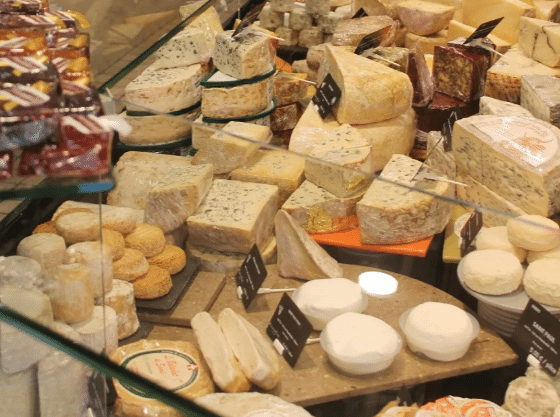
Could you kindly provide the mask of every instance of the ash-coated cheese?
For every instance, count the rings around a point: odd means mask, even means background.
[[[533,117],[532,113],[528,110],[520,105],[501,100],[485,96],[481,96],[479,104],[479,115],[511,116],[526,117]],[[522,89],[523,87],[523,80],[522,82]]]
[[[452,205],[445,200],[388,182],[375,179],[362,199],[357,205],[357,212],[362,235],[362,243],[381,244],[396,244],[410,242],[426,238],[442,231],[447,223],[451,214]],[[404,155],[394,155],[381,172],[381,176],[385,179],[419,189],[426,190],[435,195],[451,196],[453,187],[446,181],[414,180],[415,175],[423,164]]]
[[[214,174],[221,174],[228,173],[245,163],[259,148],[258,142],[267,143],[271,140],[271,133],[268,127],[240,122],[229,122],[223,129],[223,130],[212,135],[197,152],[193,159],[193,164],[212,164]],[[242,139],[233,135],[241,136]]]
[[[397,22],[387,16],[367,16],[359,18],[342,20],[337,26],[332,39],[332,44],[338,46],[342,46],[346,45],[357,46],[364,36],[389,26],[391,27],[382,37],[381,42],[379,46],[388,46],[394,41]]]
[[[232,171],[230,177],[234,180],[257,183],[262,183],[279,186],[279,193],[278,206],[280,207],[292,194],[300,185],[304,179],[304,170],[305,162],[304,158],[293,154],[275,150],[260,150],[245,165]]]
[[[293,46],[298,44],[299,39],[300,31],[289,27],[281,26],[277,28],[276,27],[275,32],[281,40],[279,41],[279,45],[284,46]]]
[[[188,241],[194,244],[221,251],[248,253],[255,243],[262,250],[272,234],[273,222],[273,215],[278,206],[278,187],[273,185],[252,183],[230,180],[215,180],[207,196],[196,212],[187,219],[189,234]]]
[[[456,176],[456,168],[455,159],[453,153],[445,151],[441,132],[433,131],[428,133],[427,140],[427,148],[428,156],[424,162],[431,168],[431,171],[442,174],[450,179],[454,179]]]
[[[487,75],[484,95],[498,99],[515,103],[519,103],[520,99],[521,80],[524,75],[529,74],[534,74],[554,76],[560,76],[560,69],[556,68],[551,68],[536,61],[524,55],[518,46],[513,46],[488,70]]]
[[[343,272],[341,267],[336,260],[329,255],[321,246],[316,243],[296,220],[289,214],[285,211],[281,209],[276,213],[274,223],[277,242],[277,248],[278,270],[280,276],[297,278],[308,280],[323,278],[334,278],[343,276]]]
[[[307,75],[306,73],[289,73],[279,72],[274,77],[274,97],[277,101],[279,106],[295,103],[305,96],[309,85],[309,83],[305,82]]]
[[[536,119],[494,116],[474,116],[462,119],[455,123],[452,138],[452,145],[457,167],[470,173],[470,176],[521,209],[531,214],[539,214],[547,217],[560,211],[560,130],[550,124]]]
[[[311,27],[302,30],[299,32],[298,45],[307,48],[323,43],[324,39],[323,32],[319,28],[315,27]]]
[[[121,280],[116,279],[113,283],[113,287],[111,291],[104,295],[104,297],[96,299],[96,304],[100,305],[104,302],[106,306],[110,307],[115,311],[117,319],[117,331],[118,339],[121,340],[134,334],[139,329],[139,323],[136,312],[134,293],[134,288],[131,283]]]
[[[300,113],[300,107],[299,103],[294,103],[286,105],[277,107],[275,111],[271,115],[271,129],[273,132],[277,132],[289,130],[293,129],[296,125],[299,119]]]
[[[267,3],[263,8],[259,14],[259,18],[260,24],[264,27],[268,29],[274,29],[283,25],[284,21],[284,13],[282,12],[273,11],[271,5]]]
[[[0,395],[2,399],[2,408],[1,415],[7,417],[15,416],[22,417],[36,417],[38,408],[38,395],[36,377],[36,373],[35,368],[31,367],[23,371],[12,374],[4,373],[0,368]]]
[[[186,29],[174,36],[166,43],[155,52],[156,61],[153,65],[159,68],[172,68],[186,66],[202,62],[208,62],[212,55],[212,53],[207,41],[205,34],[202,30],[190,29]]]
[[[434,48],[437,46],[443,46],[447,44],[447,30],[442,30],[432,35],[426,36],[422,36],[416,35],[408,31],[405,36],[405,47],[411,49],[417,45],[418,45],[423,54],[434,54]]]
[[[190,66],[165,69],[158,69],[153,66],[149,67],[125,87],[125,98],[128,102],[133,103],[161,112],[167,113],[185,109],[191,107],[201,99],[201,89],[200,84],[202,76],[202,68],[198,63]],[[131,106],[130,110],[135,110],[146,111],[146,108]]]
[[[413,90],[409,77],[405,74],[339,48],[327,46],[325,50],[325,56],[319,79],[320,83],[327,74],[331,74],[334,80],[342,91],[341,97],[332,109],[338,123],[363,124],[378,122],[396,117],[411,107]]]
[[[313,0],[305,2],[305,12],[311,15],[328,15],[330,11],[330,0]]]
[[[329,14],[327,15],[317,17],[317,26],[322,32],[330,34],[334,34],[339,23],[343,20],[343,16],[341,14],[334,12],[329,12]]]
[[[270,4],[272,10],[278,12],[290,12],[294,9],[295,5],[295,1],[293,0],[270,0],[269,4]]]
[[[560,79],[556,77],[542,75],[529,74],[522,76],[521,85],[520,102],[521,106],[529,111],[535,117],[553,124],[557,127],[560,127]]]
[[[455,11],[455,7],[425,1],[415,0],[410,0],[401,2],[397,5],[397,12],[400,20],[411,33],[422,36],[431,35],[436,33],[446,28],[449,22],[453,17]]]
[[[305,29],[311,26],[313,22],[312,15],[308,14],[303,8],[296,8],[290,13],[289,20],[289,27],[297,31]]]
[[[204,87],[202,90],[201,110],[204,117],[225,119],[232,118],[238,118],[247,116],[257,114],[267,109],[272,98],[272,85],[273,81],[272,76],[251,84],[244,84],[235,86],[211,87]],[[235,81],[235,79],[217,71],[208,81],[210,82],[231,81]]]
[[[357,227],[358,223],[356,213],[356,204],[362,197],[362,195],[346,198],[340,198],[309,181],[304,181],[282,205],[282,209],[291,215],[295,221],[299,223],[307,233],[328,233],[342,231]]]
[[[525,17],[521,17],[519,25],[519,34],[518,45],[522,52],[526,55],[541,63],[550,67],[556,67],[560,66],[560,24],[532,18]]]
[[[219,34],[216,37],[216,46],[213,53],[213,63],[222,73],[238,79],[248,79],[266,73],[271,70],[274,64],[275,52],[270,42],[268,37],[263,35],[259,32],[250,32],[243,36],[233,37],[233,31],[229,30]]]

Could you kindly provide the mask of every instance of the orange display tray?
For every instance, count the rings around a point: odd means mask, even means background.
[[[365,244],[361,243],[361,233],[359,225],[357,228],[344,231],[332,233],[310,234],[313,240],[320,244],[352,249],[401,255],[405,255],[419,257],[425,257],[434,236],[432,236],[426,239],[409,243],[394,245],[381,245]]]

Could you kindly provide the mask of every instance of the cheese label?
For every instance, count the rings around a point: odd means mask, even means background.
[[[478,211],[473,212],[461,230],[460,236],[461,238],[461,243],[460,248],[461,252],[461,256],[464,256],[466,254],[467,250],[474,240],[476,236],[481,229],[483,225],[483,218],[482,213]]]
[[[182,390],[195,383],[199,376],[199,366],[195,359],[184,353],[169,349],[156,349],[137,353],[124,360],[122,366],[128,370],[151,381],[152,382],[170,391],[175,392]],[[126,389],[137,396],[145,398],[151,398],[135,388],[122,384]]]
[[[354,19],[368,16],[366,11],[362,8],[360,8],[352,17],[352,19]]]
[[[368,49],[375,48],[381,45],[382,40],[386,38],[391,30],[393,25],[389,25],[377,31],[367,35],[363,37],[354,52],[354,54],[360,55],[361,54]]]
[[[267,275],[267,271],[263,260],[256,244],[255,244],[247,256],[236,276],[236,283],[239,295],[244,305],[245,309],[248,309],[252,301],[256,296],[258,291]]]
[[[558,151],[558,140],[554,132],[545,126],[535,123],[528,119],[512,117],[501,117],[499,121],[493,120],[478,122],[475,126],[478,130],[487,135],[492,143],[504,154],[516,161],[522,161],[534,167],[540,166],[548,162],[555,156]]]
[[[342,92],[340,88],[336,83],[331,74],[328,74],[323,81],[317,90],[316,94],[313,97],[313,103],[315,104],[317,112],[318,112],[322,119],[325,119],[327,115],[331,113],[333,107],[337,103],[341,96]]]
[[[475,32],[466,39],[463,43],[468,44],[474,40],[484,38],[488,36],[503,19],[503,17],[501,17],[481,24],[475,31]]]

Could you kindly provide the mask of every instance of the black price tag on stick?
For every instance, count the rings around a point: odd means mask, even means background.
[[[242,301],[245,309],[248,309],[252,301],[257,294],[258,290],[262,285],[267,275],[267,271],[257,246],[256,243],[247,256],[236,276],[236,282],[238,294]]]
[[[353,54],[359,55],[368,49],[378,47],[391,29],[393,26],[389,25],[377,31],[367,35],[363,37],[359,44]]]
[[[266,329],[266,333],[273,342],[273,345],[289,364],[293,368],[301,354],[312,331],[312,325],[302,312],[288,295],[284,293],[272,318]]]
[[[360,8],[355,14],[352,18],[353,19],[364,17],[368,16],[366,12],[363,8]]]
[[[450,125],[449,121],[445,121],[442,128],[443,145],[444,149],[446,152],[450,152],[452,149],[452,129]]]
[[[468,44],[474,40],[484,38],[488,36],[501,21],[502,21],[503,17],[481,24],[475,31],[475,32],[468,37],[463,44]]]
[[[319,114],[323,119],[331,112],[333,107],[340,98],[342,93],[339,87],[334,80],[332,76],[328,74],[323,81],[317,90],[316,94],[313,97],[313,103],[317,106]]]
[[[513,334],[513,338],[520,347],[538,360],[542,368],[552,376],[556,375],[560,366],[560,321],[553,315],[538,303],[534,300],[530,299],[517,325]]]
[[[264,2],[260,5],[256,6],[248,13],[246,15],[235,30],[232,36],[235,37],[240,34],[243,30],[247,28],[251,25],[257,20],[260,13],[262,9],[263,9],[267,2]]]
[[[461,245],[461,256],[465,255],[468,248],[474,240],[483,225],[483,218],[482,213],[477,210],[472,213],[468,220],[465,224],[460,233],[462,238]]]

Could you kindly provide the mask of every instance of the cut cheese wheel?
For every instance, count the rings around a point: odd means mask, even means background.
[[[196,403],[220,415],[232,417],[313,417],[304,408],[288,402],[278,397],[269,394],[265,394],[254,392],[249,393],[231,394],[222,393],[210,394],[197,399]]]
[[[277,243],[278,270],[280,275],[286,277],[291,277],[310,280],[309,279],[342,277],[343,273],[342,269],[336,260],[329,255],[324,249],[311,239],[305,230],[284,210],[279,210],[275,217],[275,227]]]
[[[219,324],[235,356],[238,360],[242,371],[249,380],[262,389],[269,390],[275,387],[278,383],[280,379],[280,362],[278,354],[273,347],[271,342],[264,337],[252,324],[229,308],[226,308],[220,312],[218,319]]]
[[[23,371],[44,357],[52,348],[24,332],[0,321],[0,360],[1,366],[0,373],[11,374]],[[33,289],[28,290],[6,285],[0,288],[0,302],[10,308],[43,326],[49,326],[53,321],[53,314],[49,298],[41,292]]]
[[[207,394],[213,393],[214,389],[209,371],[199,352],[191,343],[181,341],[143,340],[123,346],[110,355],[111,360],[121,366],[136,373],[168,390],[180,396],[191,400]],[[124,415],[131,417],[143,417],[148,415],[162,417],[179,417],[183,415],[173,408],[147,396],[143,395],[131,387],[121,384],[118,380],[114,380],[117,397],[116,409]]]
[[[23,371],[13,374],[4,373],[0,369],[0,398],[2,398],[2,415],[8,417],[33,417],[37,416],[38,402],[38,396],[35,369],[31,367]]]
[[[509,240],[517,246],[534,251],[547,251],[560,246],[560,228],[556,222],[542,216],[536,215],[524,215],[508,221],[506,226]]]
[[[7,257],[0,258],[0,285],[12,285],[26,289],[32,289],[32,288],[41,290],[43,286],[43,277],[41,265],[36,260],[22,256],[9,256]]]
[[[111,291],[100,298],[96,299],[96,305],[105,305],[112,308],[115,312],[117,317],[117,325],[118,339],[121,340],[135,334],[139,327],[139,323],[136,311],[134,292],[134,288],[131,283],[121,280],[115,279],[113,282],[113,287]]]
[[[70,246],[67,250],[67,255],[69,263],[82,263],[90,269],[90,277],[92,284],[94,297],[99,297],[103,294],[111,290],[113,277],[113,268],[112,257],[110,249],[99,242],[82,242]]]
[[[526,269],[523,279],[524,288],[528,296],[540,303],[555,307],[560,307],[560,282],[557,275],[560,270],[560,259],[550,258],[546,259],[540,259],[533,262]]]
[[[83,345],[98,354],[105,353],[109,355],[116,350],[118,346],[117,323],[117,319],[115,311],[111,308],[106,306],[95,306],[92,315],[87,319],[81,322],[72,325],[73,329],[81,336]]]
[[[501,249],[513,253],[518,258],[520,262],[524,262],[527,256],[527,250],[514,245],[509,241],[507,229],[505,226],[496,226],[498,227],[482,228],[476,236],[475,245],[477,249]]]
[[[21,256],[25,256],[33,259],[39,263],[44,270],[46,270],[61,264],[63,262],[66,250],[66,246],[63,237],[49,233],[39,233],[27,237],[21,240],[17,248],[17,254]]]
[[[195,333],[199,346],[206,361],[211,371],[213,379],[220,389],[226,392],[241,392],[248,391],[251,387],[251,383],[245,376],[241,370],[240,364],[235,357],[231,348],[218,324],[207,312],[202,312],[195,315],[191,320],[191,327]]]

